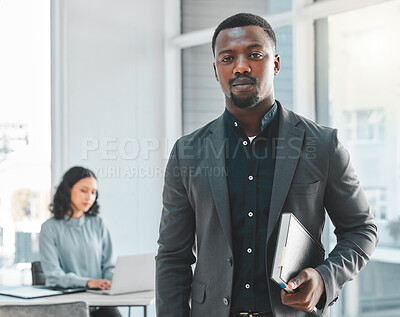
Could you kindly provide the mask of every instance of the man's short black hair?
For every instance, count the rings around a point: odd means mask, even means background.
[[[273,46],[274,52],[276,49],[276,38],[275,33],[269,23],[263,18],[259,16],[249,13],[239,13],[228,18],[221,22],[215,30],[212,40],[212,50],[215,57],[215,45],[216,39],[218,35],[222,30],[232,28],[247,26],[252,25],[259,26],[264,29],[268,36],[273,42]]]

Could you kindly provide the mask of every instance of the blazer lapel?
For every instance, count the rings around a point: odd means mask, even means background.
[[[232,250],[231,216],[230,214],[229,199],[229,195],[227,182],[226,165],[226,142],[223,116],[221,116],[211,125],[210,130],[211,133],[206,141],[206,152],[208,164],[213,172],[209,177],[209,181],[212,195],[223,231]],[[214,171],[218,171],[218,173],[214,173]]]
[[[276,159],[275,164],[275,168],[269,215],[267,234],[267,242],[270,237],[277,222],[292,181],[298,162],[300,155],[304,137],[304,130],[295,126],[299,123],[298,118],[291,112],[279,105],[280,109],[279,128],[275,155]]]

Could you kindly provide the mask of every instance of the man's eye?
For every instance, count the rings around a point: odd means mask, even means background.
[[[250,54],[250,57],[255,58],[261,58],[263,55],[259,53],[255,52],[254,52]]]
[[[228,56],[227,56],[223,58],[222,57],[221,62],[225,63],[223,62],[228,62],[234,59],[232,58],[234,57]]]

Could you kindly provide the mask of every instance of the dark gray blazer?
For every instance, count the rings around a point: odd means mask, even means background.
[[[266,254],[266,270],[274,316],[329,316],[329,306],[337,299],[339,292],[347,281],[351,280],[365,265],[377,244],[377,234],[368,203],[350,162],[349,154],[338,141],[336,130],[323,127],[288,110],[279,105],[279,130],[276,151],[276,162],[267,233]],[[226,173],[224,124],[222,116],[204,127],[178,140],[173,149],[166,170],[158,254],[156,258],[156,302],[157,316],[189,316],[198,317],[209,316],[228,317],[230,312],[230,302],[233,280],[233,264],[231,221]],[[280,297],[281,289],[269,279],[277,232],[277,223],[281,212],[293,212],[314,237],[320,241],[325,219],[325,209],[335,226],[338,243],[327,259],[317,269],[324,281],[326,299],[324,308],[315,313],[307,313],[282,305]]]

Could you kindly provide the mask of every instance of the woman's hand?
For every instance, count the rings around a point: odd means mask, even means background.
[[[89,280],[87,283],[87,287],[89,288],[102,289],[100,290],[109,289],[111,288],[111,281],[107,280],[100,279],[96,280]]]

